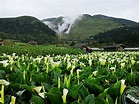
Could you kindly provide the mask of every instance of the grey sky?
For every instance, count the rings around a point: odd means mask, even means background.
[[[66,16],[75,17],[78,15],[84,14],[88,14],[92,15],[99,14],[121,18],[129,19],[134,21],[139,22],[139,0],[0,0],[0,18],[10,17],[14,17],[26,15],[34,16],[40,19],[43,19],[51,17]]]

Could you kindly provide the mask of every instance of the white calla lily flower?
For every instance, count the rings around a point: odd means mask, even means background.
[[[63,99],[63,103],[66,104],[66,97],[68,93],[68,89],[64,88],[63,90],[63,94],[62,99]]]
[[[95,77],[98,71],[93,71],[93,74]]]
[[[40,92],[42,88],[42,86],[39,86],[32,89],[35,90],[37,93],[41,93]]]
[[[9,66],[8,60],[2,60],[4,61],[0,61],[0,63],[4,64],[3,65],[3,67],[7,67],[8,64]]]
[[[3,79],[0,79],[0,84],[8,86],[10,83],[7,81]]]
[[[46,93],[42,92],[38,94],[40,97],[44,98],[45,94]]]

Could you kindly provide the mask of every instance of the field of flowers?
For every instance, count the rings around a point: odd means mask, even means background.
[[[14,53],[11,55],[4,54],[0,56],[0,84],[1,88],[0,94],[1,94],[0,98],[0,102],[3,104],[62,104],[122,104],[122,95],[124,91],[134,86],[139,86],[139,52],[94,52],[89,54],[83,54],[71,55],[67,54],[63,55],[47,55],[43,56],[41,55],[34,57],[27,55],[17,55]]]

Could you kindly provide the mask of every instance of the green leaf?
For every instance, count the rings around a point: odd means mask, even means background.
[[[75,100],[75,101],[70,104],[78,104],[78,100]]]
[[[6,78],[6,74],[4,70],[0,70],[0,79],[5,79]]]
[[[88,95],[85,99],[84,104],[95,104],[95,99],[94,94],[92,94]]]
[[[106,96],[108,89],[108,88],[104,90],[105,91],[101,93],[97,96],[100,98],[104,98]]]
[[[36,92],[32,90],[32,87],[26,84],[20,86],[26,89],[26,90],[33,94],[36,94]]]
[[[31,101],[32,104],[45,104],[43,99],[41,97],[34,95],[33,94]]]
[[[77,98],[79,91],[83,84],[81,83],[77,85],[75,85],[73,86],[69,93],[71,95],[73,99],[77,99]]]
[[[116,82],[110,89],[109,87],[108,94],[110,94],[110,95],[115,97],[120,96],[120,91],[121,85],[121,81]]]
[[[106,97],[108,101],[107,100],[108,104],[114,104],[114,102],[112,98],[111,99],[110,95],[107,95]]]
[[[80,89],[79,93],[79,97],[80,95],[83,100],[87,95],[88,97],[89,93],[88,88],[87,88],[83,85],[84,86]]]
[[[4,103],[7,104],[10,102],[11,98],[11,96],[9,95],[5,95],[4,98]]]
[[[95,100],[95,104],[108,104],[104,98],[99,98],[98,96]]]
[[[34,74],[33,73],[32,78],[33,81],[39,83],[40,85],[42,81],[43,83],[45,80],[42,74]]]
[[[48,83],[42,83],[42,84],[47,91],[48,91],[53,87]]]
[[[62,94],[61,96],[60,91],[58,88],[54,87],[50,89],[46,95],[47,95],[49,100],[54,104],[62,104],[62,96],[61,98]]]

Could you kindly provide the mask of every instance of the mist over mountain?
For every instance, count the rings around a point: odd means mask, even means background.
[[[71,44],[72,42],[72,46],[74,44],[82,43],[91,45],[98,44],[102,44],[121,43],[129,44],[131,47],[133,42],[133,46],[137,46],[138,42],[137,38],[139,37],[139,32],[138,27],[139,29],[139,23],[133,21],[120,18],[116,18],[103,15],[96,15],[92,16],[88,14],[84,14],[75,18],[65,17],[63,16],[51,18],[47,18],[42,20],[40,20],[34,17],[28,16],[23,16],[15,18],[0,18],[0,38],[5,39],[9,39],[18,40],[23,42],[27,42],[31,40],[35,41],[41,44],[49,43],[49,44],[53,43],[57,43],[64,44],[62,43]],[[136,41],[133,40],[136,39]]]
[[[102,15],[98,15],[92,16],[87,14],[83,14],[85,15],[82,15],[82,19],[78,20],[76,20],[70,30],[69,34],[67,36],[68,39],[81,40],[87,39],[91,36],[94,36],[100,33],[105,32],[109,30],[122,27],[127,26],[133,26],[138,25],[138,23],[128,20],[116,18],[104,16]]]
[[[69,17],[56,17],[58,18],[53,18],[43,19],[42,22],[44,22],[47,26],[48,24],[48,27],[55,31],[57,34],[68,34],[70,31],[70,29],[74,22],[74,19]]]
[[[67,35],[63,37],[65,37],[69,40],[81,40],[88,39],[93,36],[97,35],[97,34],[105,32],[112,29],[128,26],[135,26],[139,25],[139,23],[133,21],[120,18],[116,18],[103,15],[96,15],[92,16],[88,14],[84,14],[79,16],[78,17],[73,19],[69,17],[64,17],[50,18],[42,20],[42,21],[58,34],[67,34]]]

